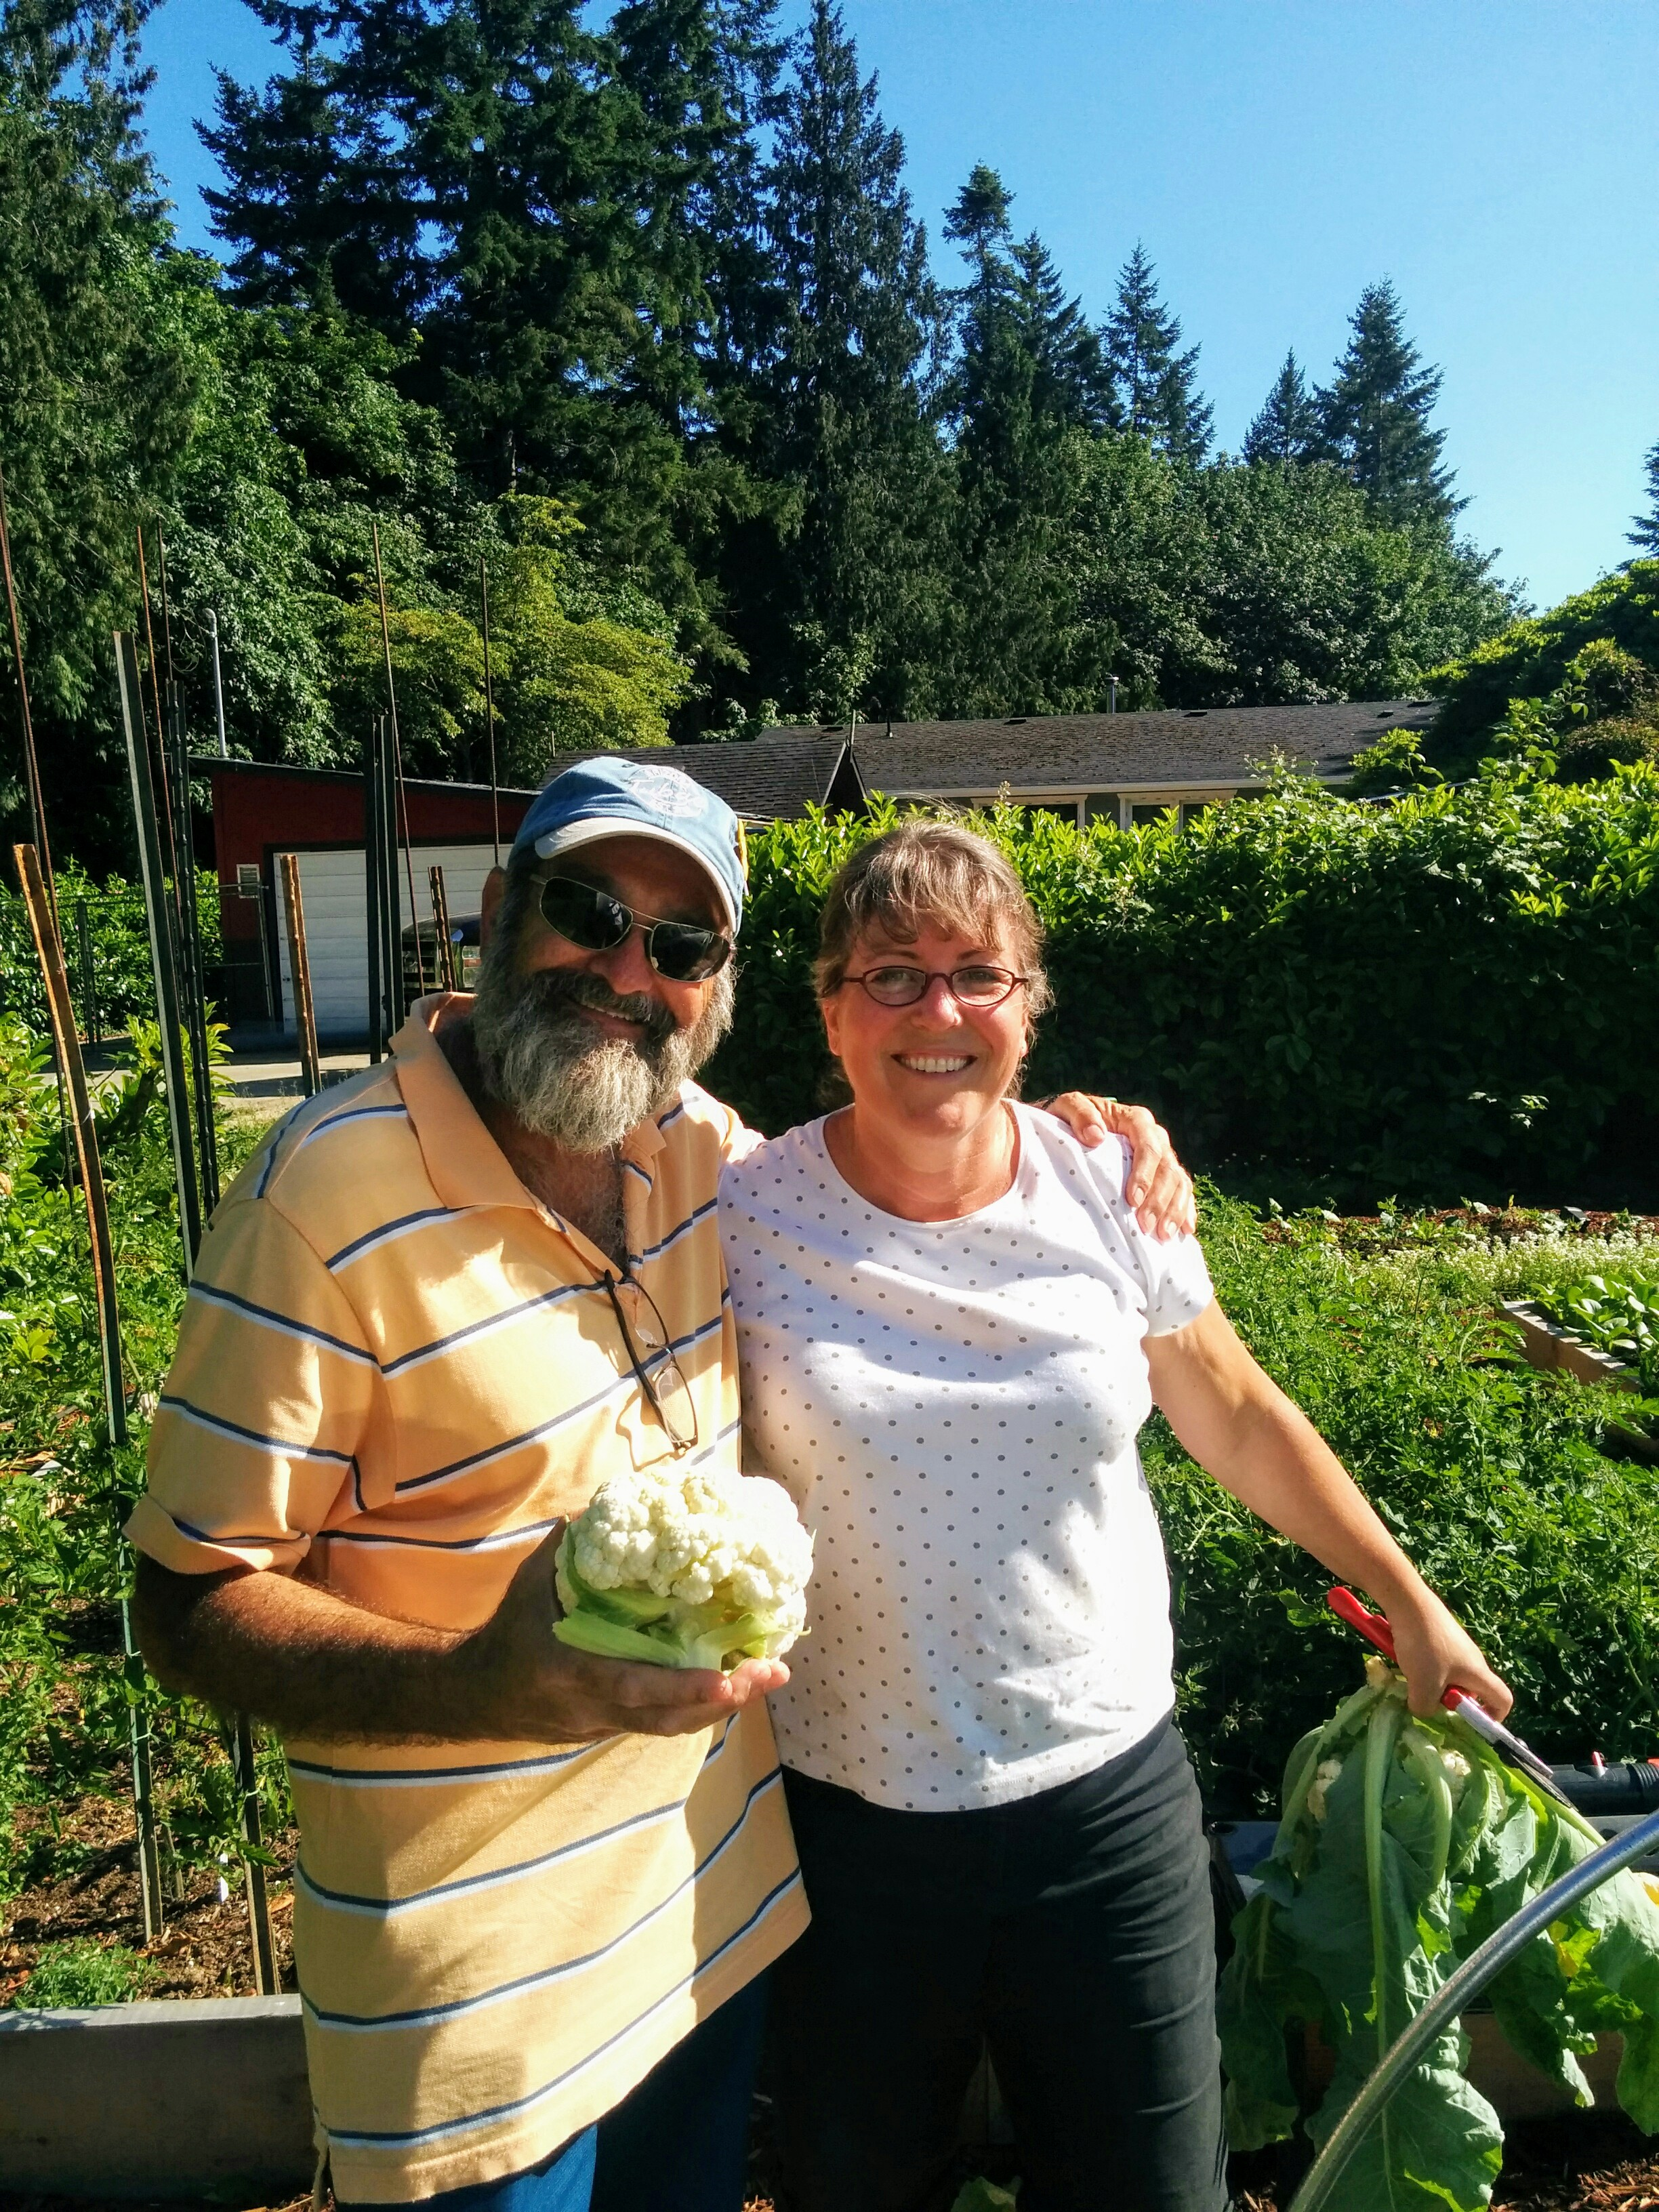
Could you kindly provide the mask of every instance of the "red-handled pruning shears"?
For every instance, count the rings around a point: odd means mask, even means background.
[[[1455,1686],[1449,1686],[1442,1693],[1441,1703],[1508,1758],[1540,1787],[1566,1805],[1571,1802],[1555,1779],[1552,1768],[1516,1735],[1493,1717],[1476,1698]],[[1328,1591],[1328,1603],[1336,1614],[1375,1645],[1392,1662],[1396,1656],[1394,1635],[1386,1617],[1369,1612],[1350,1589],[1337,1585]]]

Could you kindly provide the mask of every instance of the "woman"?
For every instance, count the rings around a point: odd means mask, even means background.
[[[1161,1538],[1133,1441],[1155,1402],[1193,1456],[1246,1504],[1385,1607],[1419,1711],[1455,1680],[1502,1714],[1510,1693],[1395,1543],[1328,1447],[1251,1358],[1216,1305],[1197,1242],[1148,1238],[1122,1200],[1121,1144],[1090,1151],[1012,1098],[1034,1024],[1048,1002],[1038,924],[1010,866],[991,846],[954,824],[914,823],[866,844],[840,872],[824,908],[817,984],[829,1042],[853,1092],[849,1107],[763,1146],[722,1178],[721,1231],[739,1328],[746,1431],[761,1464],[790,1488],[817,1539],[809,1638],[791,1653],[792,1682],[771,1701],[813,1926],[775,1971],[778,2121],[793,2212],[927,2212],[945,2194],[963,2094],[986,2038],[1018,2135],[1024,2212],[1098,2212],[1105,2205],[1209,2212],[1224,2202],[1212,1918],[1198,1794],[1173,1713],[1169,1592]]]

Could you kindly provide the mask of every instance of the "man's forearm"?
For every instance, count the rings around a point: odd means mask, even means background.
[[[268,1571],[188,1577],[141,1557],[134,1595],[135,1626],[146,1662],[164,1686],[252,1713],[288,1735],[396,1741],[457,1740],[479,1734],[480,1699],[466,1660],[465,1635],[368,1613],[313,1584]]]

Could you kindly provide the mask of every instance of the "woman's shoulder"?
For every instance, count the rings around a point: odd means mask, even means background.
[[[1024,1140],[1039,1175],[1045,1171],[1059,1177],[1080,1200],[1103,1200],[1121,1208],[1130,1158],[1129,1146],[1122,1138],[1110,1133],[1097,1146],[1085,1147],[1060,1119],[1048,1111],[1016,1103],[1015,1111]]]
[[[729,1159],[721,1170],[719,1188],[721,1206],[751,1203],[765,1193],[777,1194],[815,1173],[821,1175],[824,1156],[821,1119],[797,1126],[773,1138],[757,1138],[741,1155]]]

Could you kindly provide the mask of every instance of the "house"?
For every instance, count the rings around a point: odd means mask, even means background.
[[[1108,819],[1124,824],[1218,803],[1259,785],[1261,763],[1278,752],[1328,784],[1343,781],[1354,756],[1389,730],[1427,728],[1432,706],[1400,702],[823,726],[775,727],[751,742],[658,748],[648,757],[684,769],[753,823],[799,818],[810,806],[863,814],[878,792],[903,801],[967,806],[1007,799],[1087,822]],[[297,854],[319,1032],[330,1037],[363,1033],[368,1012],[364,778],[359,774],[199,757],[191,765],[211,788],[215,860],[222,890],[227,971],[221,988],[232,1021],[293,1020],[287,929],[278,890],[280,855]],[[431,921],[430,869],[441,866],[451,917],[473,915],[495,852],[496,823],[504,851],[534,794],[526,790],[411,780],[403,787],[408,846],[398,869],[403,922]]]
[[[1390,730],[1426,730],[1436,710],[1431,702],[1342,703],[869,724],[841,732],[864,788],[908,801],[974,806],[1006,797],[1018,804],[1073,816],[1079,824],[1106,818],[1126,828],[1176,806],[1184,811],[1219,803],[1260,785],[1261,764],[1279,754],[1328,785],[1346,780],[1353,757]],[[761,744],[788,743],[787,732],[769,732]]]

